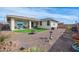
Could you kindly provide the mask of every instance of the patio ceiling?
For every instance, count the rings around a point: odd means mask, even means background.
[[[29,21],[30,20],[35,22],[40,21],[38,19],[34,18],[32,18],[21,16],[9,15],[7,15],[7,19],[8,18],[12,18],[16,20],[20,20]],[[11,20],[12,19],[10,19],[10,20]]]

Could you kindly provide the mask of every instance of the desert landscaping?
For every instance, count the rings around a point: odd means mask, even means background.
[[[0,51],[3,52],[72,52],[76,51],[72,48],[72,44],[74,43],[74,39],[73,41],[74,38],[78,38],[76,37],[73,38],[72,36],[72,29],[73,25],[75,25],[75,24],[68,24],[60,23],[56,22],[58,23],[55,23],[59,25],[56,27],[49,27],[52,29],[41,28],[38,27],[40,26],[36,27],[32,27],[31,29],[25,28],[24,27],[20,28],[20,26],[25,26],[23,24],[23,23],[16,26],[19,26],[18,30],[17,28],[16,30],[15,26],[14,26],[15,29],[14,30],[10,30],[10,27],[8,24],[1,24],[0,27]],[[76,24],[77,26],[76,26],[79,30],[79,25],[77,24]],[[46,21],[48,22],[47,20],[51,19],[49,18],[48,17]],[[15,25],[15,24],[12,24],[12,26]],[[74,33],[75,34],[77,32],[74,32]],[[46,24],[45,22],[44,26]],[[11,27],[11,29],[12,28],[14,27]],[[48,28],[48,26],[46,27]],[[76,30],[73,30],[74,31]]]
[[[71,34],[66,32],[66,30],[64,29],[56,29],[52,30],[47,30],[40,32],[36,32],[35,34],[31,34],[20,32],[5,31],[1,31],[0,34],[3,35],[4,42],[3,40],[2,43],[0,45],[1,49],[0,47],[0,51],[10,51],[8,52],[12,51],[15,52],[15,51],[19,52],[23,51],[24,52],[48,52],[46,51],[53,52],[63,52],[61,51],[66,52],[72,52],[73,51],[71,47],[71,45],[73,41],[71,37]],[[52,31],[52,36],[50,40],[50,37],[50,31]]]

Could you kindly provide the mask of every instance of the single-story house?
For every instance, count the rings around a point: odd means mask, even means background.
[[[10,30],[10,26],[9,28],[8,24],[6,24],[0,23],[0,31],[9,30]]]
[[[40,20],[40,24],[39,27],[42,28],[49,29],[53,28],[57,28],[58,26],[58,21],[55,20],[51,18],[45,18]]]
[[[66,27],[64,23],[59,23],[58,25],[58,29],[59,28],[65,29]]]
[[[3,25],[4,24],[0,23],[0,31],[2,29]]]
[[[40,20],[35,18],[31,18],[22,16],[8,15],[7,15],[6,19],[8,24],[9,24],[10,28],[10,30],[21,29],[31,29],[35,27],[41,28],[50,29],[53,27],[53,28],[57,28],[58,24],[58,21],[54,20],[50,18],[40,19]]]

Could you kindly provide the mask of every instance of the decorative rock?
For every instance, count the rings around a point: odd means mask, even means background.
[[[4,44],[0,44],[0,51],[12,51],[19,50],[20,46],[20,42],[15,40],[16,41],[10,41]]]

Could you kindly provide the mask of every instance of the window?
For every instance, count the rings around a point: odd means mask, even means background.
[[[47,24],[48,27],[50,25],[50,21],[48,19]]]
[[[16,26],[15,24],[16,29],[24,29],[25,23],[26,22],[20,21],[16,21]]]
[[[42,26],[42,21],[40,21],[40,26]]]

